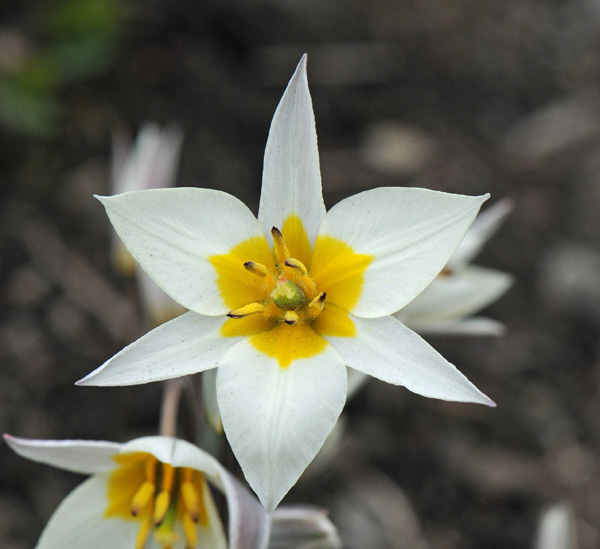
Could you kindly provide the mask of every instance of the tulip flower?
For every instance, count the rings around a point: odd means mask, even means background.
[[[60,505],[45,528],[37,545],[37,549],[85,548],[90,549],[120,548],[143,549],[198,549],[206,547],[213,549],[266,549],[269,539],[270,519],[256,499],[211,456],[188,442],[164,436],[144,437],[122,444],[100,441],[70,440],[33,440],[4,435],[5,440],[13,450],[24,457],[77,473],[93,475],[70,494]],[[224,493],[228,504],[229,528],[229,543],[226,537],[208,483]]]
[[[345,199],[327,212],[323,203],[315,123],[303,57],[275,113],[266,147],[258,220],[243,203],[225,192],[195,188],[161,189],[134,192],[100,198],[115,229],[133,256],[164,291],[190,311],[146,334],[82,380],[78,384],[112,386],[138,384],[196,373],[217,367],[217,396],[225,434],[249,483],[267,510],[273,510],[317,453],[339,417],[347,397],[346,366],[430,398],[495,405],[427,343],[393,316],[427,287],[446,265],[488,196],[471,197],[413,188],[376,188]]]

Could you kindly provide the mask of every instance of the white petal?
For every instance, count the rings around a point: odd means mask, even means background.
[[[267,510],[272,511],[299,477],[318,451],[337,420],[345,402],[347,383],[346,369],[338,354],[329,346],[321,353],[309,359],[297,359],[283,370],[275,360],[259,352],[246,341],[242,341],[224,355],[218,370],[217,392],[225,433],[248,481]]]
[[[18,454],[33,461],[43,463],[80,474],[90,474],[109,471],[115,467],[115,463],[112,457],[119,453],[122,445],[114,442],[77,440],[41,440],[20,438],[5,434],[4,438],[7,444]]]
[[[471,317],[463,320],[441,322],[417,328],[411,327],[411,328],[421,334],[426,334],[450,336],[487,336],[500,337],[506,334],[507,330],[506,326],[501,322],[485,317]]]
[[[306,70],[306,55],[304,55],[291,79],[275,113],[271,126],[265,152],[262,190],[259,211],[259,219],[266,235],[270,235],[271,228],[275,226],[281,229],[288,216],[295,214],[300,217],[311,243],[313,244],[325,211],[322,193],[316,130],[311,98],[308,86]]]
[[[113,386],[134,385],[189,375],[216,367],[219,360],[226,350],[236,342],[238,338],[225,338],[220,333],[220,329],[227,317],[210,317],[188,312],[156,328],[125,348],[97,369],[79,381],[76,385]]]
[[[220,489],[221,467],[216,459],[196,446],[184,440],[163,436],[149,436],[136,439],[121,445],[121,453],[143,452],[152,454],[161,462],[170,464],[175,467],[189,467],[206,473]]]
[[[374,255],[364,274],[364,283],[361,295],[352,313],[362,317],[372,318],[394,313],[411,301],[430,283],[446,264],[475,217],[481,205],[489,196],[470,197],[414,188],[378,188],[355,195],[340,202],[328,212],[319,231],[319,235],[329,235],[339,239],[350,245],[356,253]]]
[[[421,338],[392,316],[373,319],[352,318],[357,330],[356,336],[351,338],[324,337],[334,345],[349,367],[353,368],[389,383],[404,386],[413,392],[428,397],[451,401],[480,403],[495,406],[493,402],[476,388],[470,381]]]
[[[499,229],[508,215],[513,210],[513,201],[509,199],[503,199],[479,214],[467,232],[463,240],[452,257],[449,263],[450,266],[458,265],[470,262],[477,256],[483,247],[488,241]]]
[[[512,275],[499,271],[480,267],[468,266],[461,270],[445,275],[440,275],[420,294],[410,303],[395,315],[408,326],[417,331],[451,320],[457,320],[476,313],[494,302],[509,289],[514,280]]]
[[[188,467],[204,472],[211,483],[224,492],[228,502],[229,528],[230,549],[260,549],[266,546],[269,533],[269,522],[267,514],[255,498],[213,457],[196,446],[186,441],[167,437],[154,436],[135,439],[122,446],[122,453],[133,452],[145,452],[150,453],[163,463],[168,463],[176,467]]]
[[[215,269],[208,259],[211,255],[226,254],[236,245],[252,237],[264,236],[257,220],[246,206],[233,196],[216,190],[189,188],[155,189],[126,193],[110,197],[96,197],[102,202],[115,229],[131,254],[165,292],[186,308],[205,315],[225,315],[229,310],[222,298],[216,283],[217,277]]]
[[[135,542],[139,527],[139,521],[114,518],[107,519],[103,515],[107,502],[106,498],[107,480],[104,474],[92,477],[84,482],[69,495],[61,504],[51,518],[43,532],[36,549],[55,549],[74,548],[97,549],[135,547]]]

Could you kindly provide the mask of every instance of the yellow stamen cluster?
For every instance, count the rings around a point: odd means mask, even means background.
[[[318,292],[315,282],[311,278],[305,265],[299,260],[291,256],[284,237],[279,229],[273,227],[271,231],[274,245],[274,251],[277,261],[277,273],[271,273],[265,265],[252,261],[245,261],[244,266],[247,271],[264,279],[263,285],[268,294],[267,298],[260,302],[254,302],[230,311],[228,316],[232,318],[241,318],[253,315],[262,315],[282,322],[288,325],[293,325],[299,323],[309,323],[318,317],[323,309],[326,296],[325,292]]]
[[[165,549],[172,549],[179,536],[175,529],[177,521],[181,524],[187,549],[196,549],[198,538],[197,529],[198,525],[206,527],[209,521],[204,496],[206,488],[204,476],[198,471],[188,468],[177,468],[159,461],[149,453],[123,454],[115,459],[122,464],[111,476],[109,484],[107,516],[135,517],[141,522],[136,541],[135,549],[144,549],[151,534],[159,545]]]

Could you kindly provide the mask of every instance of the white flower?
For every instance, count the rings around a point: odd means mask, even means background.
[[[196,188],[141,191],[101,199],[112,223],[134,257],[165,292],[191,311],[148,333],[78,383],[84,385],[131,385],[186,375],[217,367],[217,395],[225,433],[247,479],[267,509],[272,511],[316,454],[336,422],[346,400],[347,366],[428,397],[493,405],[492,401],[417,335],[392,316],[425,289],[448,262],[487,196],[469,197],[419,189],[379,188],[345,199],[326,213],[323,201],[315,125],[303,57],[275,113],[267,143],[258,221],[242,202],[223,192]]]
[[[168,437],[145,437],[122,444],[100,441],[66,440],[30,440],[5,435],[6,442],[19,454],[27,458],[77,473],[93,475],[70,494],[60,505],[45,528],[36,549],[84,548],[89,549],[121,548],[142,549],[195,549],[206,548],[257,549],[266,548],[269,537],[270,519],[256,499],[211,456],[188,442]],[[229,527],[229,546],[206,480],[225,494],[228,505]]]
[[[464,239],[445,267],[429,286],[410,303],[396,314],[397,318],[419,333],[461,334],[472,335],[502,335],[505,327],[500,323],[489,318],[472,316],[498,299],[510,288],[514,281],[513,275],[493,269],[475,266],[470,264],[490,238],[495,234],[512,209],[512,202],[506,198],[481,213],[467,232]]]

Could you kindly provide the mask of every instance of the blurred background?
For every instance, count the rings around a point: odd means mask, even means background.
[[[115,389],[77,388],[72,384],[144,332],[134,284],[114,275],[110,263],[110,225],[93,193],[109,194],[111,134],[118,127],[134,134],[146,121],[179,123],[185,133],[177,184],[226,190],[257,210],[264,147],[272,114],[302,53],[308,52],[308,69],[319,137],[325,201],[328,208],[350,194],[378,186],[406,185],[467,194],[492,193],[491,203],[510,196],[515,210],[475,263],[514,273],[517,283],[485,313],[507,325],[504,338],[430,337],[429,341],[499,405],[496,409],[429,400],[372,379],[348,405],[340,454],[327,466],[300,482],[285,499],[327,507],[349,549],[438,548],[533,548],[540,515],[552,504],[564,502],[573,512],[579,548],[600,547],[600,2],[596,0],[403,0],[247,0],[162,1],[68,0],[41,2],[20,0],[0,5],[0,431],[26,437],[125,440],[156,432],[161,384]],[[54,509],[81,478],[18,458],[4,444],[0,449],[0,545],[5,549],[31,548]]]

